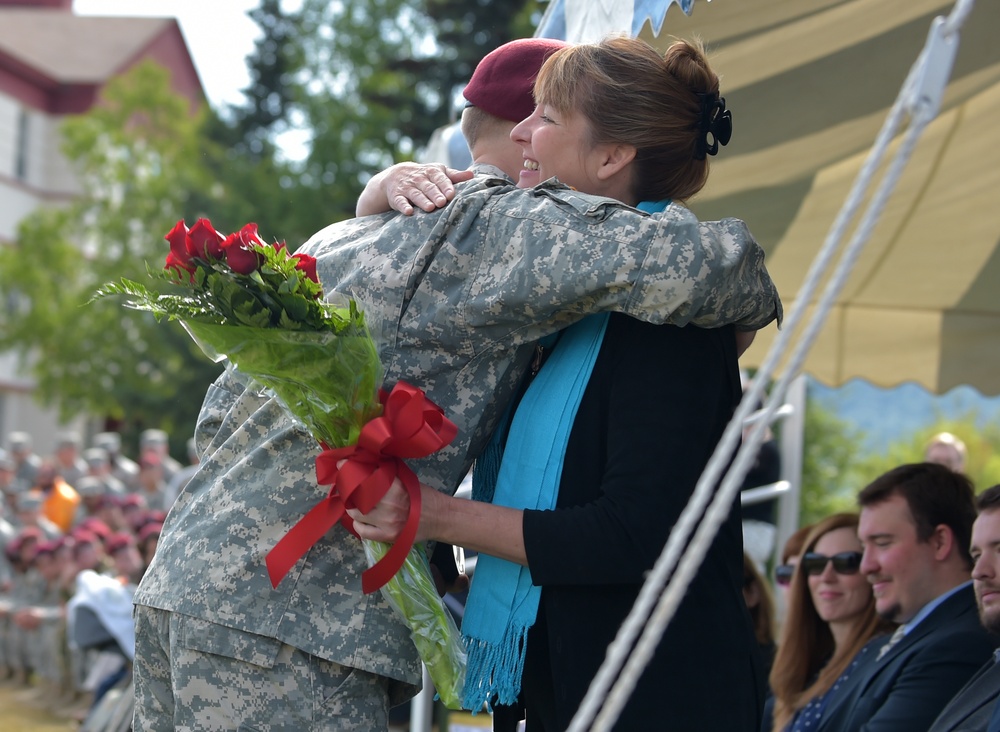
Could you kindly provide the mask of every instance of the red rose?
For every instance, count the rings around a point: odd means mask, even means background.
[[[303,273],[310,279],[318,284],[319,282],[316,269],[317,265],[317,260],[310,255],[303,253],[296,253],[291,256],[296,260],[295,268]]]
[[[166,259],[165,269],[183,270],[193,272],[195,268],[191,263],[191,258],[187,251],[186,244],[188,230],[184,221],[180,220],[164,238],[170,243],[170,251]]]
[[[205,218],[200,218],[196,222],[187,234],[186,246],[190,256],[208,259],[221,259],[223,254],[221,245],[225,238],[216,231],[209,220]]]
[[[188,273],[192,276],[196,268],[189,263],[181,260],[172,251],[167,254],[164,269],[174,269],[176,273],[180,277],[182,270]]]
[[[256,224],[247,224],[239,232],[235,232],[225,239],[221,245],[226,261],[230,268],[237,273],[247,275],[257,270],[263,259],[261,254],[254,249],[254,245],[260,243]]]

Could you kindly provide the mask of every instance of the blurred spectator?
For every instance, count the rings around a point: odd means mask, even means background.
[[[43,514],[43,505],[44,499],[40,492],[33,490],[18,493],[16,500],[16,515],[18,526],[22,528],[34,527],[41,530],[45,539],[54,539],[60,537],[64,532]]]
[[[104,483],[97,477],[92,475],[90,476],[84,476],[80,481],[77,487],[77,491],[81,500],[81,505],[83,510],[82,515],[84,517],[96,515],[102,504],[105,496],[108,495]]]
[[[0,449],[0,595],[8,589],[12,574],[12,569],[3,551],[4,547],[15,536],[17,523],[14,484],[14,461],[5,450]]]
[[[793,532],[786,541],[781,554],[780,563],[775,568],[775,582],[786,594],[792,580],[793,574],[808,535],[812,528],[812,525],[806,525]]]
[[[167,485],[165,493],[164,508],[168,510],[187,483],[197,470],[200,463],[200,459],[197,450],[194,438],[189,438],[186,444],[189,464],[184,467],[174,475]]]
[[[72,556],[77,573],[87,570],[91,570],[100,574],[113,574],[112,565],[105,553],[103,544],[99,536],[92,531],[80,528],[73,532]]]
[[[139,471],[138,464],[122,454],[121,436],[116,432],[107,432],[97,433],[92,443],[94,447],[103,449],[107,452],[110,464],[111,474],[130,490],[136,489],[138,485],[138,475]]]
[[[0,608],[0,659],[3,665],[1,674],[16,685],[26,685],[30,682],[33,669],[28,635],[23,631],[24,620],[19,618],[23,609],[31,605],[35,597],[37,583],[33,583],[29,573],[38,545],[46,539],[38,527],[25,527],[5,546],[5,552],[13,570],[11,585]]]
[[[151,453],[157,455],[160,459],[163,481],[168,482],[184,467],[169,454],[169,440],[166,432],[159,429],[147,429],[140,434],[140,468],[144,458]]]
[[[32,490],[41,494],[43,500],[42,513],[64,533],[68,533],[76,522],[78,508],[81,502],[79,494],[61,477],[56,466],[48,461],[43,461],[36,477],[36,482]]]
[[[74,489],[79,479],[88,474],[88,466],[80,454],[82,441],[78,432],[70,430],[59,432],[56,438],[56,445],[52,460],[52,465],[55,471],[62,479],[67,484]]]
[[[6,450],[0,448],[0,492],[7,493],[11,488],[14,482],[16,466],[13,459]]]
[[[64,592],[68,597],[75,585],[76,569],[74,558],[74,541],[72,537],[67,535],[55,540],[55,549],[54,553],[57,559],[62,571],[60,582]]]
[[[6,557],[4,550],[8,543],[13,540],[17,533],[14,517],[10,513],[6,500],[0,500],[0,596],[9,589],[13,571]]]
[[[165,510],[168,506],[167,501],[167,485],[162,457],[156,453],[147,451],[141,455],[140,460],[139,488],[137,494],[142,496],[147,509]]]
[[[953,434],[946,432],[942,432],[933,436],[926,446],[924,454],[924,461],[944,465],[955,472],[964,474],[967,460],[967,449],[965,443]]]
[[[93,516],[101,521],[114,531],[131,530],[131,526],[125,517],[122,507],[123,502],[129,499],[130,493],[123,496],[115,496],[104,494],[94,502],[94,509]]]
[[[972,527],[976,517],[973,488],[970,479],[941,465],[923,462],[900,466],[878,477],[857,496],[861,511],[858,534],[865,549],[860,568],[874,586],[876,612],[901,625],[890,639],[874,639],[868,646],[876,658],[859,666],[857,675],[834,691],[824,710],[819,732],[854,732],[861,729],[927,730],[949,701],[995,651],[996,639],[981,626],[970,575],[972,568],[970,549]]]
[[[14,622],[18,630],[25,634],[25,644],[30,666],[34,674],[32,679],[36,690],[33,700],[49,705],[64,692],[68,681],[65,659],[65,596],[63,581],[65,555],[59,551],[59,539],[38,544],[33,559],[29,576],[34,586],[31,598],[15,613]]]
[[[124,483],[112,474],[110,457],[105,449],[93,447],[84,451],[83,458],[88,468],[88,475],[101,483],[105,492],[115,495],[124,495],[127,491]],[[80,485],[75,485],[76,490],[80,491]]]
[[[875,636],[886,632],[890,626],[876,615],[871,585],[860,571],[862,545],[857,536],[858,514],[844,513],[831,516],[816,523],[808,533],[789,589],[787,617],[770,678],[773,695],[765,710],[765,732],[800,732],[814,728],[832,689],[845,681],[866,653],[866,644]]]
[[[1000,535],[1000,485],[994,485],[977,496],[978,515],[973,526],[971,545],[971,552],[974,562],[972,577],[981,621],[984,627],[996,636],[1000,634]],[[956,695],[949,701],[928,732],[983,732],[996,729],[1000,716],[1000,663],[994,654]]]
[[[133,587],[117,578],[85,570],[77,574],[75,591],[67,606],[67,630],[79,657],[86,662],[80,670],[86,673],[77,680],[82,693],[78,719],[83,722],[110,688],[130,676],[135,644],[135,633],[131,615]]]
[[[109,537],[106,543],[106,551],[114,566],[115,572],[125,583],[133,586],[137,585],[145,569],[145,565],[135,537],[131,533],[123,532],[117,532]]]
[[[130,494],[118,499],[118,502],[128,530],[134,533],[138,530],[145,521],[148,509],[145,496],[144,494]]]
[[[79,531],[88,531],[96,535],[103,545],[106,545],[108,541],[114,532],[114,530],[98,517],[88,517],[83,520],[75,527],[74,532]]]
[[[33,441],[31,435],[26,432],[17,431],[9,433],[8,440],[9,453],[15,464],[15,480],[20,483],[22,488],[29,488],[36,483],[37,473],[41,465],[42,458],[33,452]]]
[[[0,501],[3,505],[3,513],[9,520],[14,521],[16,512],[16,497],[19,492],[27,489],[15,479],[15,464],[13,459],[5,450],[0,450]]]
[[[765,676],[770,672],[776,650],[775,635],[775,604],[769,587],[758,570],[754,561],[748,554],[744,552],[743,585],[743,595],[752,619],[755,637],[761,650]]]
[[[140,529],[137,539],[139,548],[144,560],[145,567],[148,567],[155,553],[162,528],[162,523],[152,523],[144,526]]]

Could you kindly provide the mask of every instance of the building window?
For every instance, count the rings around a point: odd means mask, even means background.
[[[28,162],[29,130],[29,119],[27,111],[23,108],[19,110],[17,125],[16,158],[15,163],[15,177],[23,181],[27,180]]]

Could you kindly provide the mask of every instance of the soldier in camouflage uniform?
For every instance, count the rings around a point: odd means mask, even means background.
[[[487,439],[528,364],[536,341],[597,310],[618,310],[648,321],[761,328],[780,314],[778,295],[763,266],[763,253],[740,221],[701,224],[679,207],[651,217],[613,200],[588,196],[551,182],[532,190],[515,190],[502,170],[483,164],[445,210],[411,217],[389,214],[339,223],[316,234],[302,250],[318,258],[318,273],[326,291],[356,296],[375,324],[388,387],[402,379],[422,388],[458,426],[458,438],[438,454],[410,462],[423,482],[452,493]],[[360,543],[339,525],[318,541],[274,590],[263,562],[268,551],[327,491],[315,483],[316,442],[284,413],[280,406],[236,371],[227,370],[208,391],[196,430],[202,466],[178,497],[164,525],[157,552],[136,594],[136,730],[251,728],[273,730],[385,730],[389,706],[405,701],[420,688],[420,663],[406,628],[379,593],[362,594],[359,575],[367,566]],[[520,80],[520,93],[530,101],[530,84]]]
[[[129,490],[137,489],[139,468],[137,463],[122,454],[121,436],[116,432],[103,432],[95,435],[92,446],[106,450],[111,466],[111,474],[116,478]]]
[[[9,453],[15,464],[15,471],[14,480],[25,490],[35,485],[37,475],[42,463],[42,458],[33,451],[33,439],[29,433],[20,431],[10,432],[8,437]]]
[[[9,591],[0,609],[0,617],[4,622],[2,628],[3,655],[8,673],[15,683],[23,685],[30,683],[35,661],[32,644],[35,636],[21,627],[18,617],[25,609],[33,605],[41,595],[40,583],[37,573],[31,572],[31,563],[36,548],[44,539],[42,532],[34,527],[26,527],[19,532],[6,548],[14,571]]]
[[[65,604],[68,599],[62,577],[64,560],[59,549],[59,540],[40,543],[34,557],[31,575],[35,593],[30,604],[21,610],[17,617],[19,628],[29,639],[31,666],[35,671],[35,683],[38,689],[38,699],[51,704],[66,690],[65,685],[68,681],[66,664]]]

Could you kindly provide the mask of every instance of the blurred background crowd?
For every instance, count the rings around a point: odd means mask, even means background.
[[[6,449],[0,448],[0,684],[23,689],[19,697],[69,718],[84,720],[108,690],[129,684],[134,644],[131,595],[153,555],[167,510],[198,464],[192,441],[188,443],[189,464],[183,465],[168,454],[168,434],[154,428],[141,433],[136,459],[123,454],[120,434],[113,432],[98,433],[87,446],[76,431],[57,434],[54,453],[45,456],[35,453],[33,435],[17,430],[6,435]]]

